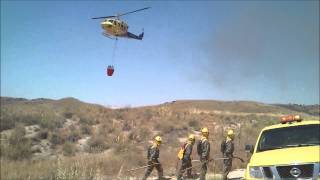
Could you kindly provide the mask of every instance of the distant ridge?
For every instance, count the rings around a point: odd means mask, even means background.
[[[320,116],[320,105],[318,104],[314,105],[310,105],[294,104],[275,104],[275,106],[283,107],[291,110],[299,112],[303,112],[310,115],[316,116]]]
[[[169,107],[173,110],[192,109],[197,109],[209,111],[215,110],[218,111],[225,111],[239,113],[239,112],[246,113],[269,113],[282,114],[303,113],[307,115],[320,116],[320,105],[309,105],[287,104],[268,104],[259,102],[251,101],[232,101],[210,100],[194,100],[177,100],[156,105],[143,106],[139,107],[134,107],[134,109],[146,108],[151,107],[162,107],[164,106]],[[66,107],[70,106],[71,107],[89,106],[91,105],[98,106],[101,108],[112,109],[131,108],[129,107],[124,107],[104,106],[98,104],[94,104],[83,102],[75,98],[71,97],[67,97],[56,100],[45,98],[28,99],[24,98],[4,97],[0,97],[2,105],[8,104],[21,103],[31,103],[35,104],[42,103],[47,103],[52,107],[57,105]]]

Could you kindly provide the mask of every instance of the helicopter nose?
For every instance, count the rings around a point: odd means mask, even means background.
[[[106,21],[102,22],[101,21],[101,25],[112,25],[112,23],[108,22],[104,22]]]
[[[101,22],[101,26],[104,27],[108,28],[112,27],[112,24],[109,22]]]

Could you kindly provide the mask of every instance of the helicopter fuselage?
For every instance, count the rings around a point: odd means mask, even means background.
[[[115,37],[122,36],[126,36],[128,32],[128,26],[124,21],[114,18],[107,18],[102,21],[101,24],[102,29],[104,29],[106,34],[108,34],[110,36],[117,36]]]

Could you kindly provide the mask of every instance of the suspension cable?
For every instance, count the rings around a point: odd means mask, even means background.
[[[111,65],[114,66],[116,51],[117,47],[117,43],[118,39],[116,37],[113,48],[112,57]]]

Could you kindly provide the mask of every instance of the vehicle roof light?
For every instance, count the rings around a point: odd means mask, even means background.
[[[295,122],[293,121],[301,122],[302,121],[302,117],[299,115],[288,115],[286,116],[282,116],[280,122],[283,124],[290,122]]]

